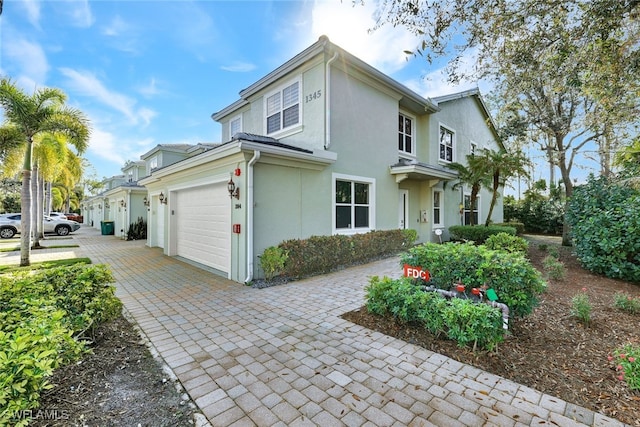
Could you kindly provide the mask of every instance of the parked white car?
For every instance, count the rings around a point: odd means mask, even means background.
[[[44,233],[54,233],[60,236],[65,236],[79,229],[82,226],[77,222],[64,219],[58,219],[45,216],[44,219]],[[18,213],[0,215],[0,238],[6,239],[11,238],[21,230],[21,214]]]
[[[69,219],[64,213],[58,212],[51,212],[47,215],[54,219]]]

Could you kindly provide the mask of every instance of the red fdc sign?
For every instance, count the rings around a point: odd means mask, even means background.
[[[404,264],[403,273],[405,277],[417,279],[421,279],[425,281],[430,281],[430,274],[428,270],[423,270],[421,267],[411,266],[407,264]]]

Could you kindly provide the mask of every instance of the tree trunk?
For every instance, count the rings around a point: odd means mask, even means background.
[[[570,226],[566,218],[566,212],[570,198],[571,198],[573,190],[573,184],[571,180],[570,173],[570,168],[566,166],[566,161],[565,152],[560,152],[560,161],[558,165],[560,169],[565,190],[565,214],[563,220],[562,243],[563,246],[570,246],[572,245],[570,237]],[[559,135],[557,138],[561,138]]]
[[[21,253],[20,266],[30,266],[31,234],[31,203],[32,199],[31,186],[31,171],[32,137],[28,137],[22,176],[21,203]]]
[[[488,214],[485,222],[485,226],[489,227],[490,223],[492,214],[497,200],[499,187],[500,183],[499,182],[499,174],[495,174],[493,177],[492,198],[490,205]]]

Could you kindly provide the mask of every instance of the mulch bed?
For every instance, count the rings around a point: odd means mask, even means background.
[[[561,260],[567,268],[566,279],[559,281],[548,281],[549,287],[533,314],[523,319],[511,320],[511,335],[495,352],[477,351],[458,347],[455,342],[436,338],[416,325],[398,323],[392,318],[369,314],[365,307],[342,316],[349,321],[417,345],[506,378],[635,426],[640,426],[640,392],[630,390],[625,383],[617,379],[615,365],[606,358],[616,349],[626,344],[640,345],[640,315],[627,314],[613,307],[614,293],[621,291],[633,296],[640,296],[640,286],[591,274],[580,266],[570,248],[558,246]],[[580,292],[585,288],[593,307],[590,326],[585,326],[570,315],[572,297]],[[542,259],[549,253],[540,249],[537,244],[530,244],[529,256],[533,265],[542,271]]]
[[[158,362],[151,354],[138,333],[124,317],[120,317],[99,327],[95,334],[92,352],[76,363],[55,370],[49,382],[55,387],[44,392],[38,409],[32,411],[30,426],[92,426],[108,427],[133,426],[161,426],[172,427],[193,426],[195,407],[186,394],[180,392]]]

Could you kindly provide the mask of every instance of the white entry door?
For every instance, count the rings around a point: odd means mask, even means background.
[[[409,210],[409,191],[401,189],[399,192],[399,203],[398,207],[399,225],[399,229],[405,229],[409,228],[409,214],[408,216]]]

